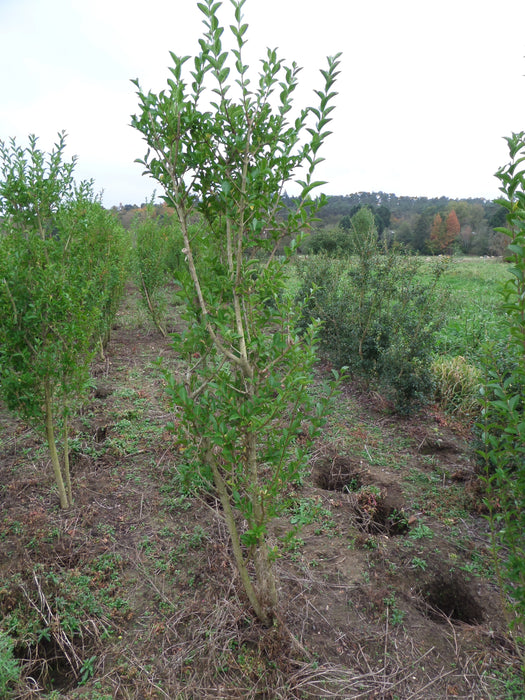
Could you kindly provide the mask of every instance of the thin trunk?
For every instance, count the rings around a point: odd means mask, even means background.
[[[155,325],[165,339],[167,337],[167,333],[157,316],[157,314],[153,306],[152,302],[148,293],[146,285],[143,278],[142,281],[142,285],[146,302]]]
[[[256,571],[256,580],[258,591],[258,598],[264,607],[272,611],[276,609],[278,601],[276,579],[266,540],[262,539],[256,547],[254,559]],[[252,503],[254,521],[257,526],[265,525],[266,518],[262,501],[263,496],[259,481],[257,453],[257,434],[251,431],[247,437],[246,451],[247,455],[247,470],[249,474],[250,499]]]
[[[65,489],[55,442],[53,422],[51,394],[51,390],[48,382],[46,380],[45,387],[45,422],[46,436],[54,473],[59,495],[61,508],[68,508],[70,504],[68,500],[67,494]]]
[[[255,613],[261,622],[266,626],[270,626],[273,620],[261,602],[256,590],[250,578],[246,563],[243,556],[239,533],[235,521],[226,484],[220,472],[213,454],[209,454],[208,458],[212,469],[215,484],[222,505],[226,523],[231,539],[234,556],[241,580],[242,584]]]
[[[63,440],[64,446],[64,475],[69,505],[73,505],[72,489],[70,472],[69,459],[68,425],[67,414],[64,418]]]
[[[267,616],[271,616],[276,609],[278,604],[277,583],[273,564],[270,558],[270,553],[265,538],[257,547],[254,558],[258,591],[258,598],[265,610],[270,611]]]

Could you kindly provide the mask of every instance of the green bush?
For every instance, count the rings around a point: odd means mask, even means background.
[[[77,251],[76,257],[81,261],[81,266],[77,274],[82,278],[90,281],[90,290],[86,300],[89,306],[95,309],[98,317],[94,326],[92,344],[100,343],[104,347],[108,344],[112,327],[123,297],[125,286],[130,274],[131,250],[129,234],[122,226],[113,212],[106,210],[98,200],[87,197],[66,202],[57,213],[56,220],[57,230],[67,232],[72,245],[76,245]]]
[[[66,509],[73,501],[69,467],[68,445],[70,417],[86,395],[89,383],[89,365],[96,343],[107,338],[120,299],[126,276],[126,237],[120,223],[96,200],[91,182],[75,183],[73,177],[75,159],[69,163],[64,161],[65,137],[62,133],[49,155],[39,150],[36,136],[30,136],[28,148],[19,147],[13,138],[9,143],[0,142],[0,393],[8,408],[45,433],[61,506]],[[62,431],[62,445],[57,445],[56,428]]]
[[[214,491],[220,500],[239,576],[253,610],[263,625],[280,624],[277,577],[274,562],[277,552],[267,529],[272,519],[279,516],[283,492],[306,468],[308,449],[323,424],[328,397],[314,398],[309,390],[315,358],[315,323],[301,339],[294,331],[298,311],[286,295],[289,264],[324,199],[312,200],[311,192],[321,184],[313,178],[332,109],[333,87],[338,71],[338,56],[330,58],[323,73],[324,87],[316,91],[319,106],[303,108],[295,119],[288,121],[299,67],[286,65],[269,49],[255,84],[250,81],[241,53],[248,25],[242,23],[243,0],[233,0],[235,23],[230,25],[231,50],[221,48],[223,30],[216,13],[220,3],[206,0],[198,3],[206,28],[192,63],[191,81],[187,77],[186,57],[173,56],[169,89],[156,95],[137,86],[140,110],[131,120],[149,145],[146,157],[139,161],[164,189],[164,201],[176,210],[182,234],[187,277],[180,296],[188,301],[181,314],[186,326],[173,342],[187,369],[166,373],[169,394],[180,415],[178,430],[213,480]],[[301,173],[299,205],[289,210],[283,195],[286,183]],[[269,98],[278,88],[280,103]]]
[[[132,233],[135,244],[134,276],[141,293],[141,298],[144,306],[158,330],[165,336],[167,335],[166,327],[169,283],[179,274],[183,257],[182,250],[184,246],[179,226],[174,217],[167,214],[157,215],[156,208],[152,205],[148,205],[145,212],[138,215],[132,223]]]
[[[10,697],[10,687],[18,680],[20,672],[19,665],[13,654],[14,647],[14,643],[10,636],[0,630],[0,697],[5,698]]]
[[[309,254],[324,254],[336,257],[350,253],[350,240],[348,234],[345,230],[324,230],[322,231],[314,232],[301,247],[304,253]]]
[[[322,354],[337,367],[347,366],[351,374],[363,378],[386,393],[398,412],[407,412],[415,402],[431,395],[433,386],[430,362],[435,333],[443,321],[442,306],[438,301],[436,286],[445,268],[440,260],[425,281],[419,276],[420,262],[396,246],[389,248],[379,245],[372,212],[362,208],[352,219],[352,229],[349,233],[352,247],[357,254],[350,258],[334,260],[321,256],[298,260],[297,268],[300,284],[296,299],[308,298],[301,322],[305,328],[315,317],[321,319],[320,346]]]

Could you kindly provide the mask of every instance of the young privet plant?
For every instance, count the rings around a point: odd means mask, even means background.
[[[525,640],[525,404],[525,166],[525,131],[507,138],[511,162],[499,170],[496,175],[500,181],[503,196],[496,202],[507,209],[507,226],[497,229],[510,239],[506,260],[510,263],[509,276],[502,289],[502,308],[508,331],[508,342],[503,365],[489,348],[487,353],[486,368],[488,379],[484,388],[484,403],[482,431],[484,446],[483,455],[487,468],[486,480],[495,554],[501,579],[508,594],[510,609],[513,613],[513,624],[522,648]],[[522,670],[525,676],[525,663]]]
[[[153,204],[148,204],[144,213],[139,214],[134,220],[131,229],[134,240],[135,252],[134,268],[136,283],[140,290],[142,302],[155,326],[163,336],[167,337],[166,323],[167,287],[179,274],[179,267],[183,257],[181,251],[184,246],[178,222],[173,215],[168,215],[164,213],[159,216]]]
[[[73,180],[74,159],[71,163],[62,162],[66,139],[62,133],[53,150],[47,155],[37,148],[37,137],[29,137],[29,148],[21,148],[13,141],[0,144],[2,175],[0,186],[0,392],[8,408],[44,432],[47,440],[61,507],[68,507],[72,502],[68,445],[69,417],[77,401],[85,392],[89,376],[89,362],[93,345],[102,326],[101,310],[106,302],[101,294],[102,278],[106,283],[108,261],[102,258],[105,251],[94,248],[95,233],[102,238],[110,233],[109,220],[99,219],[100,229],[91,227],[94,211],[100,219],[100,205],[94,202],[90,183],[75,184]],[[62,448],[57,443],[57,427],[62,431]]]
[[[150,151],[140,163],[164,187],[166,203],[175,209],[180,224],[190,282],[183,290],[187,329],[175,343],[188,362],[184,380],[171,376],[169,382],[171,396],[182,412],[186,438],[195,448],[203,475],[208,476],[221,501],[242,583],[255,613],[265,625],[273,622],[278,602],[273,552],[268,543],[268,524],[279,511],[282,491],[290,482],[299,479],[305,464],[306,447],[322,421],[323,405],[314,403],[308,390],[315,358],[315,323],[301,340],[295,330],[297,311],[285,291],[289,261],[323,200],[313,201],[310,193],[321,184],[313,179],[321,145],[327,136],[339,56],[328,59],[323,88],[317,91],[318,106],[305,108],[291,121],[292,99],[299,69],[295,63],[288,67],[269,49],[258,78],[252,82],[243,54],[247,29],[241,14],[245,0],[231,0],[236,22],[231,26],[234,48],[223,50],[223,32],[217,14],[220,4],[209,0],[199,3],[206,29],[187,78],[184,69],[189,57],[173,56],[168,89],[157,94],[143,92],[136,80],[141,110],[131,123],[142,133]],[[299,206],[292,211],[284,211],[283,188],[301,166],[305,170]]]
[[[37,147],[37,136],[29,135],[29,146],[25,149],[17,144],[13,138],[8,142],[0,141],[1,174],[0,189],[0,198],[2,221],[2,232],[7,233],[9,228],[34,232],[44,239],[53,232],[53,220],[60,202],[70,200],[76,190],[73,175],[75,158],[70,162],[63,162],[65,146],[65,134],[61,133],[53,150],[48,155]],[[88,189],[91,183],[82,183],[81,190]]]
[[[112,212],[107,210],[95,199],[88,197],[78,197],[63,204],[57,212],[56,225],[62,230],[68,231],[70,238],[78,248],[75,254],[81,267],[84,280],[90,282],[90,296],[86,300],[86,304],[95,310],[98,317],[93,330],[92,347],[99,345],[102,352],[109,342],[112,327],[123,297],[125,285],[130,276],[132,251],[130,236]]]

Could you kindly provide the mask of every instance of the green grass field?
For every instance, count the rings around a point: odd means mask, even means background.
[[[442,286],[449,296],[445,307],[446,321],[438,336],[436,350],[440,355],[462,356],[474,365],[479,365],[484,343],[492,341],[501,341],[505,336],[505,330],[500,309],[501,297],[499,292],[502,282],[510,277],[509,265],[495,259],[471,258],[452,259],[449,269],[445,274]]]

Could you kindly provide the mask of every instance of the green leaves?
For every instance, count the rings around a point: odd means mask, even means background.
[[[194,63],[190,88],[184,78],[184,60],[172,54],[173,66],[166,90],[157,95],[143,92],[137,83],[140,112],[131,122],[143,135],[150,150],[141,162],[164,189],[166,201],[174,207],[181,230],[187,274],[183,277],[180,298],[186,300],[183,312],[186,330],[173,343],[185,363],[184,380],[168,379],[170,397],[181,412],[185,443],[192,444],[199,455],[197,469],[212,473],[228,524],[237,563],[247,594],[257,614],[265,624],[272,622],[266,611],[276,609],[276,588],[266,536],[268,522],[279,512],[281,494],[287,483],[298,479],[306,464],[306,451],[324,417],[325,402],[314,402],[309,391],[315,357],[315,326],[301,339],[295,331],[299,310],[286,293],[286,267],[324,200],[313,201],[310,194],[324,183],[314,177],[335,93],[332,88],[339,60],[330,58],[324,74],[325,88],[317,91],[319,109],[303,108],[289,121],[299,69],[297,65],[286,66],[274,49],[268,49],[256,81],[251,82],[243,51],[249,26],[241,18],[245,0],[231,0],[235,22],[229,26],[233,47],[229,52],[224,46],[225,36],[217,13],[221,3],[206,0],[199,3],[205,28]],[[293,212],[286,212],[282,197],[286,185],[304,165],[308,171],[301,182],[303,200]],[[252,585],[247,564],[250,557],[256,561],[257,581]],[[246,521],[244,532],[239,532],[237,520]],[[243,517],[235,520],[233,509]]]
[[[500,579],[508,594],[508,606],[514,613],[513,625],[525,624],[525,545],[523,537],[525,526],[525,426],[524,419],[525,371],[525,131],[506,138],[511,161],[495,174],[501,182],[500,189],[504,196],[496,201],[507,210],[507,227],[497,229],[509,237],[507,262],[511,263],[509,278],[502,287],[502,308],[508,329],[508,339],[504,358],[497,356],[493,348],[488,348],[486,359],[487,380],[484,390],[484,405],[482,430],[484,449],[481,453],[486,465],[486,479],[494,555]]]
[[[166,291],[166,285],[172,280],[174,275],[180,277],[183,272],[182,263],[183,257],[182,253],[183,243],[179,225],[174,215],[165,206],[159,217],[153,205],[147,205],[145,211],[141,211],[132,223],[131,232],[135,242],[134,259],[134,274],[137,285],[140,290],[143,304],[155,325],[162,335],[167,336],[166,323],[167,306]]]
[[[2,230],[0,234],[0,390],[9,408],[41,430],[45,427],[52,458],[54,453],[53,423],[64,421],[79,398],[85,395],[89,374],[89,363],[95,344],[109,332],[126,276],[126,245],[117,222],[93,197],[90,183],[75,184],[72,177],[74,163],[63,163],[64,138],[63,133],[49,156],[38,150],[36,137],[29,137],[29,148],[19,148],[14,141],[1,147],[3,179],[0,183]],[[60,471],[57,464],[57,483],[60,491]],[[61,493],[61,505],[67,505],[65,494]]]
[[[0,215],[14,227],[34,229],[43,237],[49,234],[49,223],[57,209],[58,202],[70,198],[74,192],[74,184],[72,174],[75,163],[75,158],[69,163],[62,163],[65,146],[65,132],[58,134],[58,142],[47,156],[37,148],[38,138],[31,134],[28,139],[29,145],[25,149],[18,146],[13,138],[7,143],[0,141],[0,152],[2,176],[0,182]]]

